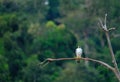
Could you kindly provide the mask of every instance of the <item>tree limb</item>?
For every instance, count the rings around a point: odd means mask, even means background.
[[[114,28],[107,29],[106,22],[107,13],[106,15],[105,13],[104,26],[101,20],[100,18],[99,21],[101,25],[101,27],[104,31],[107,39],[108,45],[110,52],[112,60],[112,62],[114,66],[114,71],[113,71],[118,79],[119,81],[120,82],[120,74],[117,63],[115,58],[115,54],[114,54],[113,50],[110,39],[109,35],[109,31],[112,30],[116,29]]]
[[[60,58],[56,59],[50,58],[48,58],[44,61],[43,62],[49,61],[48,62],[58,61],[69,60],[82,60],[95,62],[100,64],[113,71],[114,71],[114,68],[106,63],[102,61],[93,59],[91,58]]]

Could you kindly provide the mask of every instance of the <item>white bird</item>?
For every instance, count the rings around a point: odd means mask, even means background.
[[[83,52],[82,49],[81,47],[80,49],[79,45],[75,52],[76,54],[76,56],[78,59],[81,58],[82,52]],[[80,61],[81,60],[78,61],[77,59],[78,64]]]

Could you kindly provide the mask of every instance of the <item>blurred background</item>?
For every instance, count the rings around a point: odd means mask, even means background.
[[[112,44],[119,68],[120,66],[120,42],[119,44],[120,38],[120,0],[0,0],[0,82],[118,82],[114,74],[108,69],[96,63],[86,61],[82,61],[78,64],[74,61],[64,61],[54,62],[49,64],[43,68],[38,65],[39,63],[43,61],[47,58],[62,58],[75,57],[75,50],[78,45],[84,50],[83,57],[88,57],[100,60],[112,65],[109,51],[105,35],[103,31],[99,27],[98,22],[98,18],[103,19],[106,13],[108,14],[107,19],[107,24],[108,28],[116,27],[116,30],[110,31],[110,35]]]

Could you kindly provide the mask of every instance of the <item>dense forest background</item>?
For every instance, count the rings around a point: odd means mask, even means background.
[[[47,58],[75,57],[75,50],[78,44],[83,48],[84,52],[82,56],[84,57],[88,57],[101,60],[111,65],[112,63],[109,51],[104,32],[99,29],[98,18],[103,18],[106,13],[108,14],[107,19],[107,24],[108,28],[114,27],[117,29],[110,32],[111,41],[117,61],[119,68],[120,66],[120,42],[119,44],[120,38],[120,0],[0,0],[0,82],[118,82],[114,74],[108,69],[96,63],[82,61],[78,64],[74,61],[65,61],[55,62],[51,63],[44,67],[40,67],[39,63],[43,61]]]

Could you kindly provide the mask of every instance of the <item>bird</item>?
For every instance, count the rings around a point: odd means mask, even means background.
[[[78,49],[77,47],[75,52],[76,54],[76,58],[78,58],[77,63],[80,63],[80,60],[79,60],[81,57],[83,51],[82,48],[81,49],[78,45]]]

